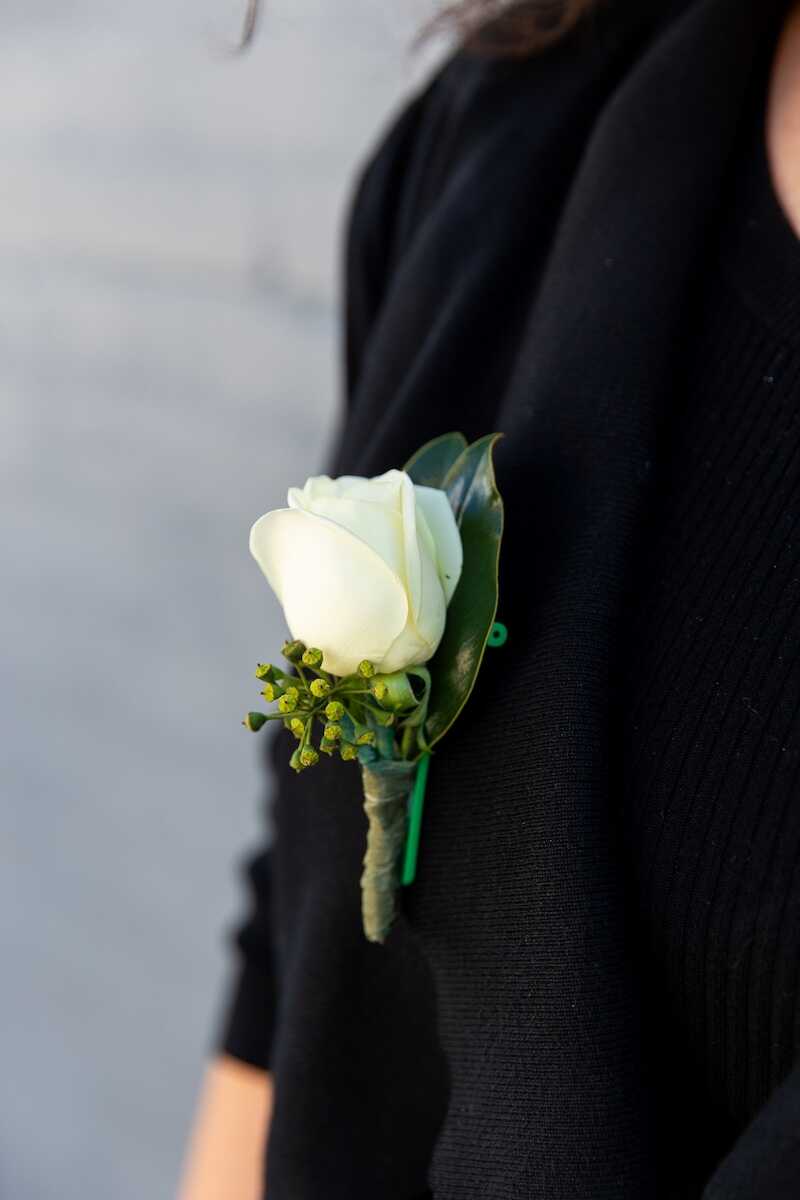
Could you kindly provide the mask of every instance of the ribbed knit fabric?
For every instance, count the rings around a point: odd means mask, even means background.
[[[689,1107],[721,1148],[752,1119],[793,1066],[800,1038],[800,506],[800,240],[777,203],[766,158],[763,105],[756,106],[742,144],[729,211],[711,255],[705,285],[696,295],[696,329],[683,372],[685,386],[677,396],[640,575],[630,599],[631,648],[623,685],[625,814],[637,908],[660,1008],[680,1025],[680,1046],[670,1046],[675,1092],[690,1074],[700,1090]]]
[[[800,1195],[800,538],[800,242],[778,206],[764,157],[763,110],[768,65],[786,4],[759,0],[671,0],[654,13],[636,0],[621,0],[550,52],[525,62],[487,63],[456,54],[397,118],[358,180],[347,241],[347,413],[331,471],[370,474],[401,464],[422,441],[455,427],[472,439],[496,427],[506,433],[496,459],[507,510],[499,614],[511,633],[505,648],[488,653],[474,695],[432,761],[417,877],[385,946],[368,945],[361,932],[358,884],[365,829],[356,771],[327,760],[296,778],[280,736],[269,743],[276,838],[251,863],[253,910],[238,939],[245,961],[220,1045],[275,1072],[276,1100],[266,1167],[268,1200],[417,1200],[428,1187],[435,1200],[782,1200]]]

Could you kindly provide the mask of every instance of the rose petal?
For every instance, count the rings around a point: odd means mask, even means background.
[[[405,551],[402,526],[401,495],[404,473],[393,471],[372,479],[344,475],[334,480],[327,476],[311,477],[302,489],[290,488],[288,495],[289,506],[333,521],[363,540],[375,550],[401,579],[405,580]]]
[[[403,471],[392,469],[380,475],[369,478],[350,476],[338,477],[342,485],[342,493],[351,498],[379,504],[393,504],[398,503],[399,493],[407,477]]]
[[[409,476],[398,472],[401,480],[400,493],[403,543],[404,547],[404,580],[407,588],[410,610],[409,619],[416,623],[419,617],[423,601],[422,586],[422,573],[421,558],[416,525],[416,506],[414,486]]]
[[[342,497],[316,497],[311,515],[322,517],[333,522],[363,541],[375,551],[398,577],[403,578],[405,570],[403,535],[399,511],[384,506]]]
[[[265,514],[252,526],[249,548],[281,603],[292,636],[323,650],[323,666],[338,676],[353,673],[362,659],[380,661],[406,624],[409,607],[401,580],[367,543],[334,522],[298,509],[279,509]]]
[[[463,564],[463,549],[460,535],[456,521],[446,493],[442,490],[415,484],[416,499],[423,512],[436,544],[439,574],[447,602],[451,599],[460,578]]]
[[[421,555],[422,596],[424,600],[416,623],[410,615],[406,626],[394,641],[380,662],[380,671],[387,672],[400,670],[406,667],[427,662],[435,653],[445,628],[446,612],[445,595],[433,559],[424,549]]]
[[[338,497],[348,493],[355,487],[368,481],[362,477],[350,476],[342,476],[335,478],[325,475],[309,477],[302,488],[292,487],[288,489],[288,503],[289,507],[314,511],[314,502],[321,497]]]

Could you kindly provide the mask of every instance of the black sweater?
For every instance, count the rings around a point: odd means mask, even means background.
[[[220,1044],[232,1054],[273,1070],[277,1089],[267,1168],[268,1200],[412,1200],[430,1188],[435,1200],[781,1200],[800,1197],[800,403],[800,242],[777,203],[766,164],[763,129],[766,78],[786,4],[756,0],[675,0],[643,15],[641,4],[621,0],[553,50],[523,62],[485,63],[462,52],[452,57],[395,121],[359,178],[346,244],[347,415],[331,471],[370,474],[401,464],[424,440],[455,427],[471,438],[501,428],[497,475],[507,506],[499,615],[511,631],[507,646],[488,655],[472,699],[432,760],[417,879],[385,946],[367,944],[360,928],[359,879],[365,827],[356,768],[328,760],[297,778],[288,768],[288,734],[271,740],[275,841],[250,863],[253,910],[237,936],[243,959]]]

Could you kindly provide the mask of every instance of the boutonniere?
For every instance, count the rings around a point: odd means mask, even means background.
[[[288,492],[288,507],[266,513],[251,527],[250,550],[282,605],[291,637],[281,650],[287,665],[259,664],[256,673],[265,700],[276,705],[275,711],[248,713],[244,723],[253,732],[278,719],[296,739],[290,765],[299,772],[315,766],[322,753],[359,764],[368,832],[361,879],[363,927],[368,940],[383,943],[393,921],[398,888],[414,879],[425,783],[431,753],[457,718],[472,691],[486,646],[504,642],[506,630],[495,622],[498,597],[498,566],[504,507],[495,482],[492,454],[500,434],[490,434],[469,445],[463,435],[454,431],[423,445],[404,467],[373,478],[316,476]]]

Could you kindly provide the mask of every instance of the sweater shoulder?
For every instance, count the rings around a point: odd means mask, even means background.
[[[438,67],[427,80],[389,116],[354,173],[343,222],[342,257],[343,310],[346,314],[344,331],[345,399],[348,403],[359,374],[364,351],[389,286],[395,266],[418,225],[422,213],[442,184],[446,153],[454,129],[460,124],[459,109],[463,104],[464,76],[469,71],[458,51]]]
[[[540,60],[502,61],[478,57],[458,48],[436,68],[430,77],[389,117],[355,172],[345,222],[347,244],[351,251],[360,249],[387,264],[411,238],[417,226],[445,188],[450,177],[475,155],[484,152],[488,144],[507,144],[510,137],[524,137],[531,127],[531,103],[540,67]]]

